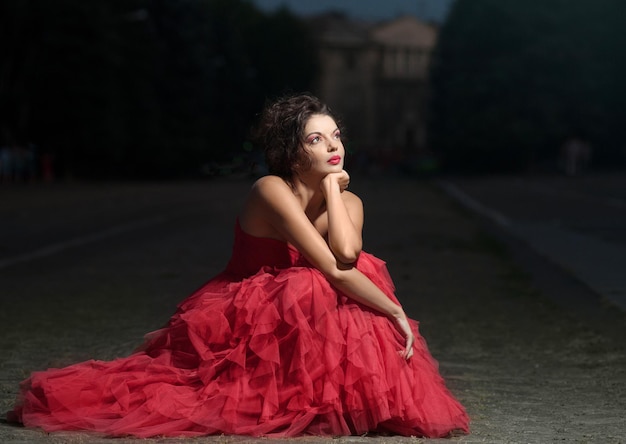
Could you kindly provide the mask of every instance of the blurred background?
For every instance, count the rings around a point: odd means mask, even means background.
[[[351,170],[373,174],[386,171],[405,174],[542,172],[575,175],[587,170],[617,170],[626,166],[626,142],[623,131],[626,108],[626,38],[621,21],[626,5],[622,0],[398,0],[392,1],[178,0],[3,0],[0,4],[0,176],[3,183],[76,180],[197,178],[238,173],[264,174],[262,157],[249,140],[249,130],[265,101],[288,92],[311,91],[330,104],[346,125]]]

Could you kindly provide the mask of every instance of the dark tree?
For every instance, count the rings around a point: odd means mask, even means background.
[[[0,70],[0,144],[15,139],[35,142],[44,150],[54,153],[60,174],[84,178],[105,177],[176,177],[198,174],[203,164],[231,159],[245,142],[252,120],[266,98],[287,89],[308,89],[315,75],[313,43],[304,26],[286,10],[271,15],[263,14],[246,0],[101,0],[94,2],[79,0],[4,0],[0,5],[0,48],[2,59]]]
[[[441,32],[432,71],[433,88],[431,116],[431,144],[443,157],[444,163],[449,169],[471,171],[518,171],[539,166],[554,167],[560,146],[568,137],[584,137],[594,149],[594,163],[601,166],[623,164],[625,143],[621,128],[626,108],[626,91],[623,80],[626,70],[624,48],[626,37],[618,18],[623,15],[625,4],[619,0],[602,0],[591,2],[584,0],[534,0],[523,2],[512,0],[457,0]]]

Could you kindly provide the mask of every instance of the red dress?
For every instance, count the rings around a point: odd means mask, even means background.
[[[451,431],[468,432],[468,415],[446,388],[415,321],[410,321],[416,337],[413,357],[406,361],[399,355],[405,341],[387,318],[338,293],[318,270],[309,265],[296,249],[281,241],[247,235],[237,223],[232,257],[226,269],[182,302],[165,327],[148,335],[145,344],[130,356],[106,362],[92,360],[64,368],[35,372],[21,386],[20,400],[8,419],[47,431],[68,430],[89,430],[113,436],[133,435],[139,437],[226,434],[287,437],[305,434],[324,435],[348,435],[372,432],[435,437],[447,436]],[[356,266],[395,302],[394,287],[383,261],[362,251]]]

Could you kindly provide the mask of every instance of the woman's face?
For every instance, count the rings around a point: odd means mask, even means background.
[[[336,123],[333,118],[327,115],[314,114],[310,117],[305,126],[304,135],[303,147],[310,160],[311,164],[309,171],[314,171],[326,174],[334,172],[340,172],[343,168],[345,155],[345,151],[341,139],[340,131]]]

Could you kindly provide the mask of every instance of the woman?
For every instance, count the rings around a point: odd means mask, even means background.
[[[448,392],[423,339],[418,335],[416,322],[408,319],[393,293],[394,287],[383,262],[362,250],[363,207],[359,197],[346,190],[350,178],[343,168],[345,153],[338,126],[327,107],[310,95],[298,95],[280,99],[265,109],[258,128],[259,143],[264,147],[270,174],[256,181],[236,222],[233,253],[226,269],[181,303],[166,327],[150,334],[142,347],[130,356],[109,362],[89,361],[64,368],[35,373],[22,384],[19,404],[9,415],[12,420],[47,430],[90,430],[116,436],[133,435],[138,437],[225,434],[292,436],[304,434],[333,435],[363,434],[369,432],[440,437],[468,430],[468,417],[460,404]]]

